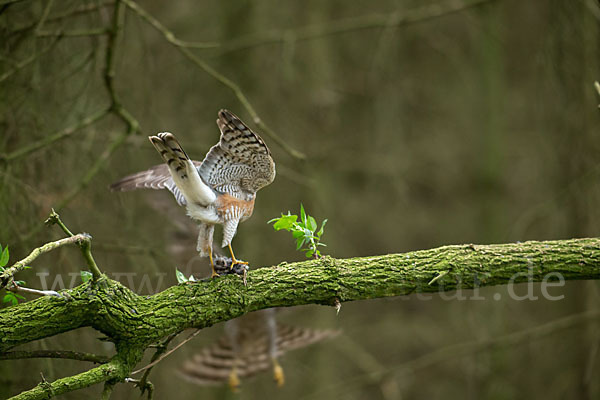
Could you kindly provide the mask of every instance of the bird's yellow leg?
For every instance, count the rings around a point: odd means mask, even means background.
[[[243,264],[248,265],[248,262],[242,261],[237,260],[234,255],[231,245],[230,243],[228,246],[231,254],[232,262],[230,268],[231,269],[233,269],[233,266],[236,264]]]
[[[212,272],[211,277],[212,278],[219,276],[216,272],[214,267],[214,263],[212,255],[212,251],[210,251],[209,254],[210,263]]]
[[[274,379],[279,387],[283,386],[285,382],[285,377],[283,369],[278,362],[276,358],[272,357],[273,369],[273,373]]]
[[[239,378],[237,374],[237,368],[238,367],[234,366],[231,371],[229,375],[228,383],[231,390],[234,393],[239,391],[240,382]]]

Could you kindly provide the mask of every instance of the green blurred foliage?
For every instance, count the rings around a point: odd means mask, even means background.
[[[239,85],[264,122],[290,145],[308,156],[303,162],[292,158],[257,128],[271,149],[279,171],[274,183],[259,192],[253,217],[241,225],[233,242],[237,254],[254,268],[302,258],[287,235],[278,235],[264,222],[303,201],[314,214],[328,217],[328,253],[335,257],[366,256],[460,243],[483,243],[598,236],[600,229],[600,116],[592,83],[600,78],[599,9],[594,1],[495,1],[424,21],[394,26],[404,12],[443,0],[309,1],[147,1],[140,4],[182,40],[221,44],[214,48],[191,50],[208,64]],[[186,274],[209,275],[208,261],[195,257],[195,229],[167,192],[110,193],[107,185],[123,176],[160,163],[160,158],[145,137],[160,131],[174,132],[191,158],[200,159],[217,140],[216,111],[226,107],[254,126],[251,119],[233,93],[183,56],[159,33],[128,9],[123,35],[116,47],[115,88],[125,108],[141,123],[141,132],[127,138],[96,171],[91,168],[126,128],[113,114],[19,159],[0,159],[0,243],[10,244],[12,261],[23,258],[34,247],[63,234],[42,224],[54,206],[72,231],[92,233],[94,257],[102,270],[144,295],[176,283],[174,267]],[[594,321],[527,342],[448,359],[423,368],[409,362],[451,344],[491,338],[598,306],[600,294],[598,282],[569,282],[561,291],[564,301],[511,301],[503,288],[481,290],[482,301],[461,301],[440,296],[368,301],[343,305],[338,317],[332,308],[302,307],[281,317],[297,324],[344,329],[344,336],[332,343],[316,345],[283,359],[288,384],[279,391],[267,375],[243,384],[242,395],[248,398],[444,398],[448,399],[599,398],[599,325]],[[53,33],[108,28],[112,15],[112,6],[60,18],[84,5],[93,8],[102,1],[25,1],[0,4],[0,155],[6,155],[42,141],[111,104],[103,79],[106,39],[103,35],[57,36]],[[190,355],[221,334],[215,326],[165,360],[150,375],[157,389],[155,398],[229,398],[227,388],[198,388],[177,378],[174,370]],[[40,371],[49,380],[79,372],[90,365],[64,360],[0,361],[0,399],[38,384]],[[20,277],[33,287],[78,284],[83,263],[77,248],[65,248],[37,259]],[[112,353],[112,344],[97,341],[98,333],[84,329],[31,344],[28,349],[69,349]],[[381,26],[302,38],[302,27],[328,28],[336,20],[386,15],[390,22]],[[113,399],[137,398],[136,388],[119,384]],[[95,387],[62,398],[98,397],[101,388]],[[78,186],[82,189],[64,205],[63,200]],[[231,50],[242,41],[252,45]]]

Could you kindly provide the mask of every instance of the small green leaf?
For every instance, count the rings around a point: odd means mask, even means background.
[[[3,302],[7,303],[11,303],[11,305],[15,305],[18,304],[18,300],[14,294],[15,293],[6,293],[3,298]]]
[[[18,286],[25,286],[26,282],[22,280],[17,280],[13,282]]]
[[[301,202],[301,219],[302,223],[306,228],[307,224],[307,218],[304,207],[303,206]]]
[[[24,300],[25,300],[25,297],[24,297],[20,295],[15,293],[14,296],[19,299]]]
[[[308,250],[306,253],[306,257],[309,258],[313,256],[314,252],[313,250]]]
[[[303,238],[298,238],[297,241],[297,246],[296,250],[298,250],[304,245],[305,241],[305,239]]]
[[[93,275],[92,274],[90,271],[83,270],[79,272],[81,273],[80,274],[81,278],[84,283],[91,279]]]
[[[179,284],[187,282],[187,280],[185,276],[182,272],[177,269],[176,270],[176,277]]]
[[[326,219],[324,219],[322,223],[321,227],[317,234],[318,237],[320,238],[324,231],[324,228],[328,220]]]
[[[297,215],[282,215],[282,217],[278,218],[278,220],[274,223],[273,228],[278,231],[284,229],[289,231],[297,220]]]
[[[9,260],[9,251],[8,246],[4,248],[4,249],[0,255],[0,266],[4,267],[5,266],[6,266]]]
[[[300,238],[304,236],[304,232],[300,230],[294,230],[292,233],[293,237],[296,239]]]
[[[317,230],[318,226],[314,217],[310,216],[308,216],[308,228],[313,232],[315,232]]]

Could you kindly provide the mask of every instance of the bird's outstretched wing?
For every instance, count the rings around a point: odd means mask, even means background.
[[[178,203],[179,204],[185,206],[186,202],[185,198],[174,182],[169,171],[167,164],[161,164],[152,167],[145,171],[139,172],[125,177],[109,186],[112,191],[130,191],[138,189],[167,189],[174,195]],[[193,161],[197,169],[200,167],[201,162],[197,161]]]
[[[234,347],[227,337],[223,337],[217,343],[204,349],[189,360],[185,362],[178,372],[186,380],[201,385],[216,385],[226,383],[229,378],[231,370],[235,365],[239,378],[247,378],[269,369],[272,362],[269,350],[269,338],[265,332],[248,329],[241,329],[238,335],[239,342],[236,347],[240,347],[239,355],[234,351]],[[276,345],[278,357],[292,350],[303,348],[319,341],[337,336],[341,332],[334,330],[318,330],[307,328],[289,326],[277,323]]]
[[[275,177],[275,165],[268,148],[262,139],[242,122],[238,117],[226,110],[221,110],[218,114],[217,124],[221,132],[220,141],[209,150],[199,169],[200,175],[205,182],[218,192],[226,193],[241,199],[247,200],[247,196],[255,193],[263,187],[271,183]]]

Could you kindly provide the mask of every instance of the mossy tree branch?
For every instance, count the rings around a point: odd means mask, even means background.
[[[111,359],[105,356],[82,352],[59,350],[31,350],[29,351],[12,351],[0,354],[0,360],[11,360],[35,358],[45,358],[66,359],[92,362],[97,364],[106,363]]]
[[[5,288],[14,275],[24,269],[33,261],[38,257],[43,254],[68,244],[78,244],[82,242],[90,240],[90,236],[86,234],[80,234],[76,235],[73,235],[69,237],[52,242],[46,244],[33,250],[27,257],[15,263],[0,274],[0,289]]]
[[[246,288],[237,276],[226,276],[213,280],[175,286],[150,297],[139,296],[117,282],[103,276],[96,282],[90,281],[67,291],[68,297],[44,297],[0,311],[0,352],[5,352],[16,346],[82,327],[91,327],[103,333],[117,345],[117,354],[107,363],[76,376],[60,379],[52,383],[44,382],[33,389],[18,395],[15,399],[38,399],[103,382],[114,383],[124,381],[141,358],[145,349],[163,338],[188,328],[202,328],[237,317],[245,313],[267,308],[312,304],[334,305],[338,302],[430,292],[464,289],[529,281],[544,282],[551,273],[566,280],[585,279],[600,279],[600,238],[555,241],[515,243],[494,245],[457,245],[400,254],[344,259],[325,258],[294,263],[283,263],[277,266],[251,271]]]

